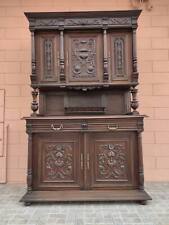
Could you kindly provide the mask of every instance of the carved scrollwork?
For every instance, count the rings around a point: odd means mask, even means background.
[[[50,180],[71,180],[73,175],[73,170],[72,166],[73,160],[73,150],[71,144],[64,144],[60,143],[58,144],[47,144],[45,147],[45,179]]]
[[[126,25],[130,26],[131,24],[131,17],[127,17],[109,17],[101,18],[97,17],[91,18],[77,18],[79,17],[73,18],[46,18],[36,19],[31,21],[31,27],[35,26],[36,28],[40,27],[51,26],[57,27],[59,28],[60,26],[65,27],[84,26],[97,26],[101,27],[105,25],[106,23],[108,26],[119,25]]]
[[[97,155],[98,165],[98,175],[99,179],[114,179],[127,179],[127,167],[126,169],[127,161],[125,151],[125,145],[123,144],[101,144],[99,147],[99,154]]]

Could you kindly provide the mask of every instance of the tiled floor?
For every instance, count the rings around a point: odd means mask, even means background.
[[[149,201],[148,205],[141,205],[134,203],[73,203],[41,204],[37,204],[26,207],[18,201],[25,192],[25,188],[23,186],[9,185],[0,185],[0,225],[7,225],[5,224],[14,225],[82,225],[169,225],[169,183],[146,183],[146,189],[153,199],[152,201]]]

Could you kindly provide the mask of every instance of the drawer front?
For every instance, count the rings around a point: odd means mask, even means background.
[[[27,124],[27,128],[31,126],[32,133],[33,132],[58,132],[75,131],[79,132],[79,131],[83,132],[104,131],[111,131],[109,132],[116,131],[127,130],[129,131],[141,129],[143,128],[143,123],[142,118],[136,119],[132,118],[127,120],[123,119],[114,119],[94,120],[87,119],[71,120],[66,119],[60,120],[35,120],[30,123],[32,124]]]

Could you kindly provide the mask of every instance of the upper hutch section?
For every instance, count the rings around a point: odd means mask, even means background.
[[[31,32],[32,42],[32,70],[31,79],[33,87],[58,87],[74,89],[74,88],[85,89],[95,87],[99,88],[103,86],[106,87],[117,85],[124,86],[136,86],[138,82],[137,62],[136,53],[136,38],[137,20],[141,10],[132,10],[130,11],[81,12],[70,12],[64,13],[60,12],[42,13],[25,13],[29,21],[29,27]]]

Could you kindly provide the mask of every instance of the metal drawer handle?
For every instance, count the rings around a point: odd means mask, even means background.
[[[62,128],[63,130],[63,124],[59,125],[61,126],[57,128],[53,126],[55,125],[53,124],[51,124],[51,126],[52,130],[57,131],[61,130]]]
[[[107,128],[109,128],[107,129],[111,131],[119,129],[118,128],[118,124],[111,124],[110,126],[109,124]]]

